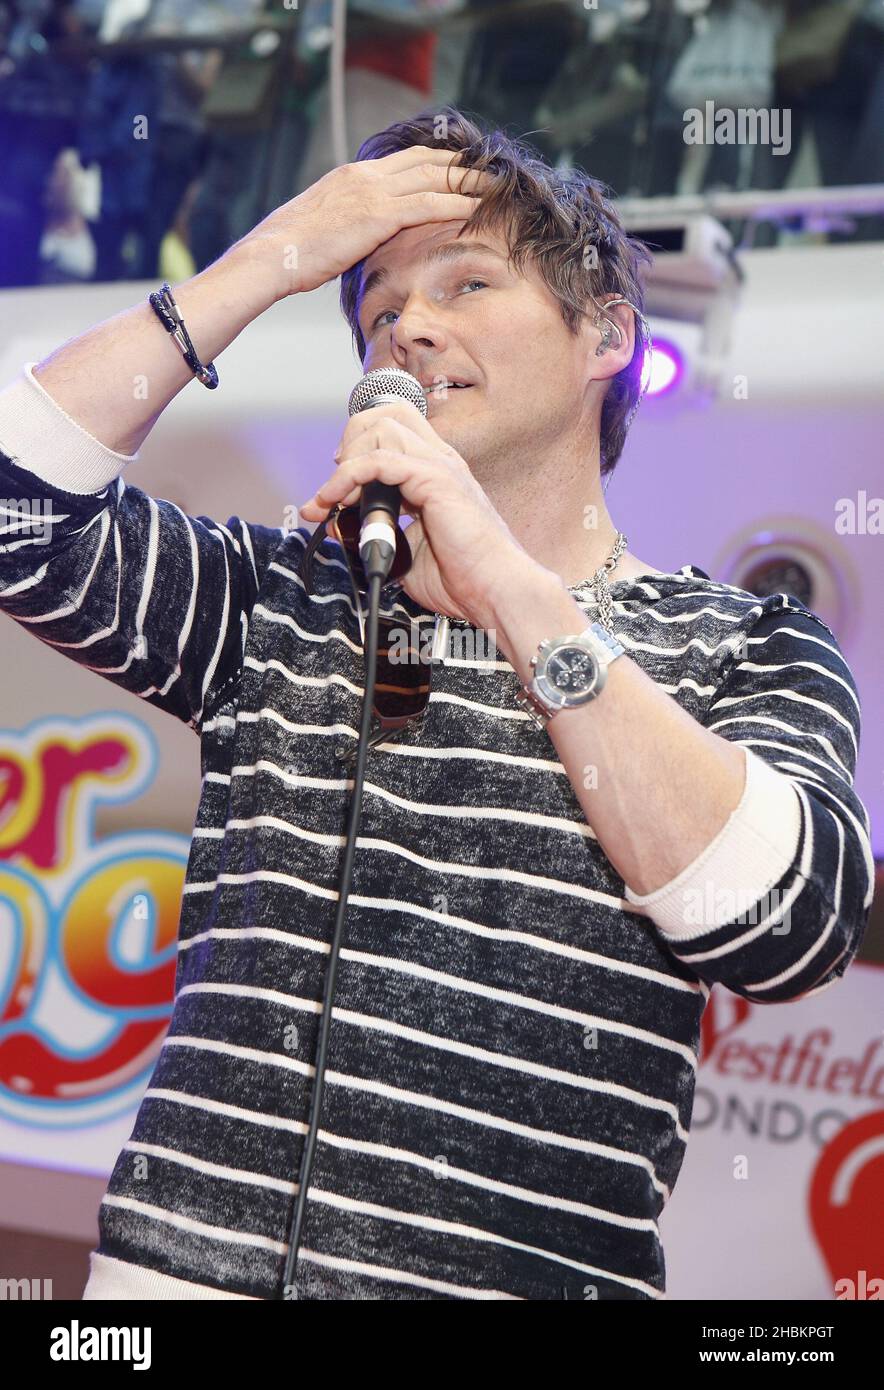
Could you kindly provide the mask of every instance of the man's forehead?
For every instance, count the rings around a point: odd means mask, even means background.
[[[360,287],[360,299],[365,297],[372,287],[386,278],[390,270],[415,262],[453,259],[465,253],[467,249],[487,255],[494,254],[505,260],[509,254],[506,242],[492,230],[487,229],[480,233],[468,231],[458,236],[459,230],[466,225],[465,221],[450,221],[433,225],[427,224],[403,229],[376,249],[363,263]]]

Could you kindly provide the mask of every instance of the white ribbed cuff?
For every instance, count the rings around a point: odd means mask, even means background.
[[[48,484],[74,494],[97,493],[116,479],[127,465],[138,458],[138,453],[130,456],[117,453],[103,445],[77,423],[49,394],[33,376],[34,362],[25,365],[20,375],[0,395],[0,449],[22,467],[35,474]]]
[[[744,916],[750,921],[752,910],[790,868],[796,857],[802,822],[800,798],[791,781],[743,744],[746,763],[746,779],[741,800],[716,837],[696,859],[667,884],[644,896],[625,887],[626,900],[641,909],[666,936],[679,941],[688,941]]]
[[[82,1296],[82,1301],[103,1300],[142,1300],[183,1301],[223,1300],[254,1300],[251,1295],[237,1294],[215,1287],[195,1283],[143,1266],[131,1263],[93,1251],[90,1255],[90,1275]]]

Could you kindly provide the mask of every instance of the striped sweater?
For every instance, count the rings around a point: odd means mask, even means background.
[[[550,740],[515,704],[518,676],[493,648],[486,660],[450,655],[435,672],[425,729],[370,751],[316,1154],[294,1295],[306,1299],[656,1299],[665,1295],[665,1262],[657,1223],[680,1170],[690,1129],[701,1015],[714,982],[759,1003],[799,999],[833,984],[856,953],[868,915],[874,877],[867,814],[852,786],[861,717],[856,685],[830,629],[788,594],[758,598],[686,564],[676,572],[613,582],[618,637],[629,656],[702,725],[746,747],[747,777],[771,776],[795,806],[796,841],[760,912],[673,928],[670,894],[633,895],[600,848]],[[27,467],[29,459],[0,453],[0,496],[37,499],[54,517],[49,543],[37,543],[22,509],[0,503],[0,610],[62,654],[190,725],[200,738],[202,787],[184,885],[173,1015],[130,1136],[112,1169],[86,1298],[278,1298],[304,1134],[350,788],[334,750],[357,739],[363,679],[359,632],[346,570],[333,541],[322,543],[310,598],[297,573],[309,532],[187,514],[116,477],[94,492],[69,492]],[[383,591],[383,611],[423,626],[434,619],[393,584]],[[598,615],[587,583],[570,590],[589,620]],[[678,882],[702,884],[696,868]]]

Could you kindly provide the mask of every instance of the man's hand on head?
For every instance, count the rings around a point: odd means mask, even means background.
[[[318,288],[358,263],[404,228],[431,222],[469,219],[476,210],[478,197],[493,183],[493,175],[460,165],[458,151],[414,145],[381,158],[358,161],[336,167],[296,197],[270,214],[230,250],[257,255],[274,276],[278,298]]]

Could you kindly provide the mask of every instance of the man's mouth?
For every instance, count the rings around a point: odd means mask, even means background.
[[[433,386],[424,388],[424,392],[427,400],[442,398],[446,398],[449,391],[462,391],[473,388],[471,384],[450,382],[448,383],[440,383]]]

